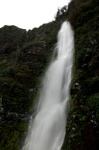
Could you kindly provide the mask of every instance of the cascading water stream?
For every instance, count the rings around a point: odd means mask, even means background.
[[[70,95],[69,93],[71,80],[71,76],[73,57],[74,41],[73,36],[73,32],[69,23],[68,22],[64,22],[58,34],[58,40],[56,50],[57,48],[57,58],[52,62],[47,71],[43,82],[43,86],[40,97],[39,102],[39,109],[37,114],[35,118],[31,122],[29,131],[29,135],[28,135],[26,140],[25,145],[22,150],[60,150],[62,146],[64,140],[65,134],[67,115],[69,104]]]

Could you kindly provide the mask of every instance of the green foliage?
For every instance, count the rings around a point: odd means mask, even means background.
[[[8,46],[8,48],[10,49],[8,50],[13,49],[15,50],[17,46],[21,46],[25,41],[26,37],[26,30],[18,28],[18,27],[13,26],[9,26],[5,25],[4,27],[0,29],[0,36],[1,34],[0,39],[0,46],[4,46],[5,47],[6,45],[6,50]]]
[[[19,84],[12,80],[12,81],[9,79],[4,80],[4,79],[1,78],[0,83],[0,94],[2,98],[2,102],[5,114],[6,113],[11,111],[12,112],[22,113],[26,111],[27,108],[28,110],[28,105],[25,104],[28,104],[29,100],[28,101],[28,96],[27,92],[23,86]]]
[[[69,5],[69,11],[68,18],[72,25],[74,29],[75,35],[75,50],[73,74],[73,79],[71,89],[71,96],[72,94],[71,103],[71,108],[68,119],[67,128],[67,132],[65,142],[65,146],[67,150],[88,150],[86,149],[94,150],[98,149],[98,130],[99,124],[98,126],[99,110],[99,93],[98,95],[99,89],[98,91],[99,83],[99,71],[98,67],[99,63],[99,54],[98,56],[99,50],[99,31],[98,33],[99,27],[99,3],[98,1],[96,2],[92,0],[82,1],[73,0]],[[73,8],[72,10],[70,9]]]
[[[20,29],[14,26],[5,26],[2,28],[0,28],[0,83],[0,124],[1,122],[0,129],[0,150],[19,150],[23,144],[24,139],[26,135],[27,125],[28,124],[30,115],[35,111],[37,104],[38,92],[41,86],[40,81],[41,83],[42,76],[44,73],[44,71],[50,60],[53,48],[57,40],[57,34],[61,24],[62,19],[61,21],[54,21],[47,24],[42,25],[41,27],[30,30],[27,32],[26,30]],[[9,137],[10,134],[10,139]]]
[[[96,94],[91,96],[88,101],[89,106],[90,110],[92,110],[94,113],[98,121],[99,115],[99,93]]]
[[[18,122],[20,123],[18,123],[12,122],[8,123],[4,123],[0,125],[0,150],[7,150],[5,149],[10,150],[15,150],[13,149],[18,150],[22,147],[22,145],[24,137],[22,136],[24,132],[24,130],[27,130],[27,124],[25,123]]]
[[[82,92],[87,95],[91,95],[98,92],[99,91],[98,86],[99,88],[99,77],[96,76],[96,77],[89,78],[83,81],[82,83],[82,87],[83,91]],[[86,91],[86,89],[87,89],[87,90]]]
[[[67,10],[67,6],[64,6],[60,9],[58,8],[55,18],[57,20],[61,19],[62,20],[63,19],[64,20],[66,16]]]

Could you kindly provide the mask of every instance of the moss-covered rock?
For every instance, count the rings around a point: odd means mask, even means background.
[[[3,150],[11,150],[16,149],[14,150],[19,150],[22,145],[21,140],[23,143],[28,123],[29,123],[30,117],[33,113],[33,111],[35,115],[35,110],[37,103],[37,99],[39,91],[41,87],[40,83],[45,70],[52,56],[51,55],[57,39],[57,33],[60,27],[61,21],[56,21],[52,22],[48,23],[50,24],[45,24],[38,28],[36,28],[32,30],[27,31],[22,29],[20,29],[14,26],[4,26],[4,27],[0,29],[0,64],[0,124],[1,122],[0,129],[0,149]],[[9,135],[10,133],[10,137],[9,139]]]
[[[65,142],[65,148],[68,150],[88,150],[86,149],[94,150],[98,149],[98,141],[99,135],[98,130],[99,126],[98,121],[99,110],[98,112],[99,101],[98,97],[99,89],[98,91],[99,81],[99,54],[98,56],[99,50],[99,43],[98,45],[99,35],[98,31],[99,29],[99,10],[98,6],[99,2],[98,1],[94,3],[94,1],[92,0],[83,1],[79,3],[75,0],[70,3],[74,3],[76,9],[72,10],[76,12],[75,13],[71,13],[68,17],[74,28],[75,36],[75,50],[74,59],[73,74],[73,78],[71,88],[71,107],[70,112],[68,118],[67,128],[67,132]],[[76,6],[78,5],[79,7]]]

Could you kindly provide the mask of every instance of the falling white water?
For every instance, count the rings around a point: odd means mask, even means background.
[[[57,51],[57,56],[56,60],[52,62],[47,71],[43,82],[43,86],[40,97],[39,102],[39,109],[37,114],[34,120],[31,120],[30,128],[29,130],[29,134],[26,140],[25,145],[22,150],[60,150],[62,146],[64,139],[65,134],[67,115],[69,104],[70,95],[69,92],[71,80],[71,73],[73,58],[74,41],[73,36],[73,32],[69,23],[68,22],[64,22],[58,34]]]

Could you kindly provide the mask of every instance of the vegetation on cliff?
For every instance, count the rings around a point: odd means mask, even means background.
[[[88,0],[86,1],[80,1],[74,0],[70,3],[71,7],[73,6],[72,12],[69,13],[68,18],[70,21],[74,29],[75,35],[75,50],[74,61],[73,74],[73,78],[71,88],[71,107],[68,119],[67,128],[67,133],[65,142],[66,144],[64,147],[68,150],[94,150],[98,149],[98,145],[99,133],[98,131],[99,127],[99,88],[98,90],[99,82],[99,41],[99,1]]]
[[[0,149],[3,150],[14,150],[12,149],[18,150],[20,149],[24,140],[26,134],[29,121],[32,114],[35,114],[35,109],[37,102],[36,103],[36,98],[38,94],[41,87],[40,83],[46,67],[49,62],[51,58],[51,54],[55,46],[55,44],[57,40],[57,34],[60,27],[61,21],[59,22],[55,21],[48,24],[45,24],[38,28],[33,29],[26,32],[26,30],[20,29],[14,26],[4,26],[4,27],[0,29],[0,64]],[[9,138],[9,134],[11,135]]]

